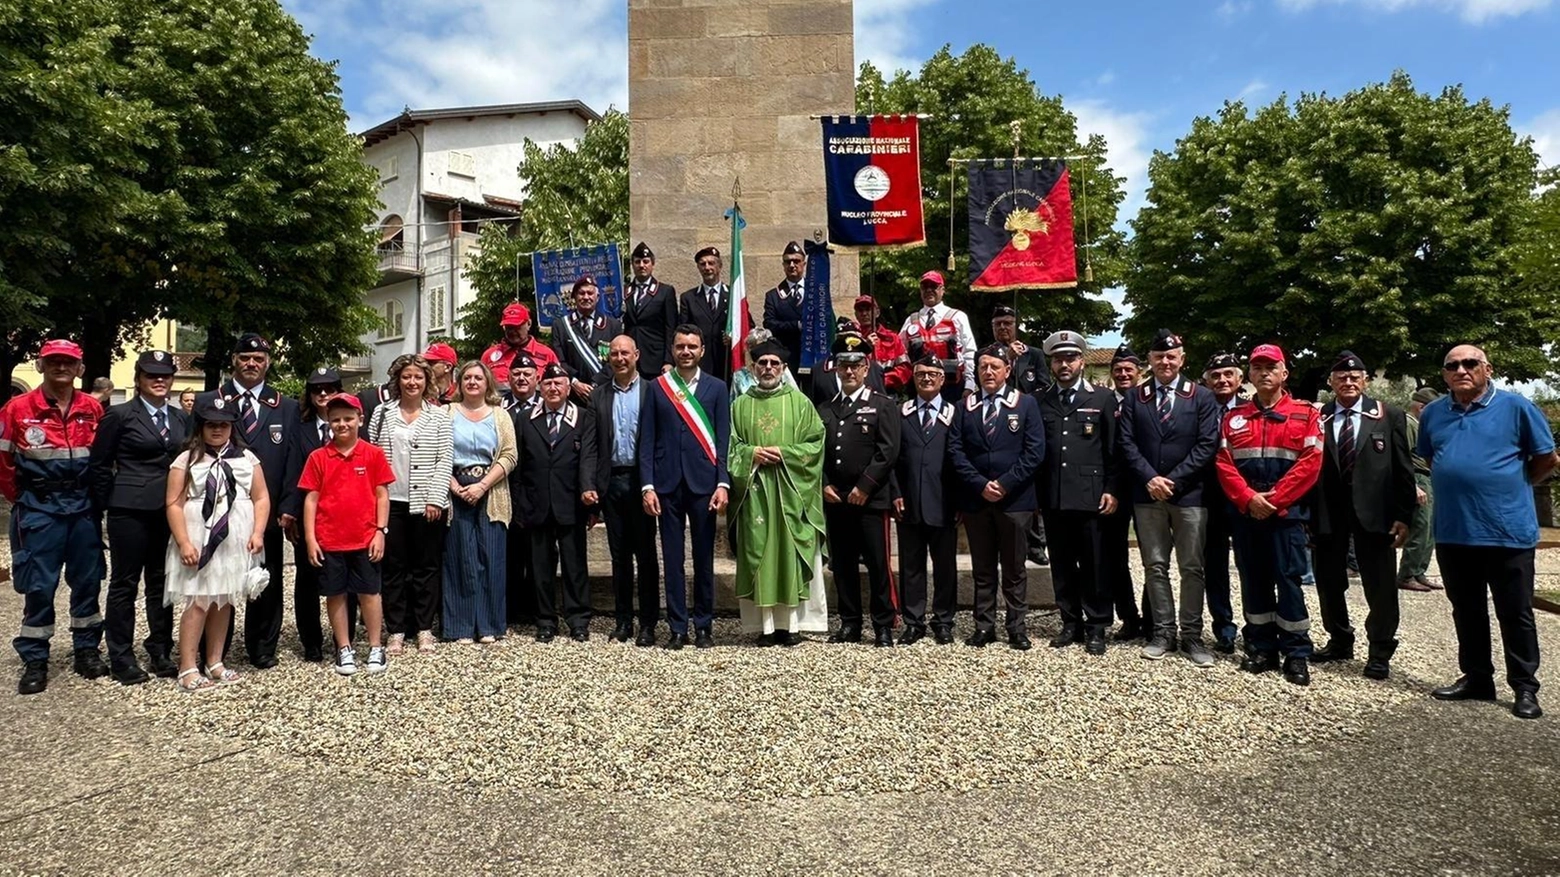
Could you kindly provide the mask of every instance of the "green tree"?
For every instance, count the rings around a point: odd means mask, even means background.
[[[0,299],[27,300],[31,319],[7,339],[13,360],[28,355],[40,334],[65,334],[82,340],[89,377],[102,374],[149,320],[163,315],[208,329],[207,383],[214,385],[236,331],[252,328],[279,341],[282,357],[304,366],[363,349],[358,337],[377,324],[360,297],[375,277],[371,225],[378,205],[376,176],[360,161],[361,145],[348,134],[333,66],[308,56],[308,38],[275,0],[71,0],[20,0],[20,10],[0,13],[0,107],[14,122],[0,138],[0,160],[26,171],[0,186],[0,225],[14,230],[0,239]],[[28,204],[75,188],[60,210]],[[17,253],[34,253],[35,263],[23,269]]]
[[[463,307],[456,326],[465,340],[459,348],[463,355],[475,355],[494,337],[503,307],[512,301],[534,301],[530,252],[625,241],[629,233],[628,144],[628,118],[621,110],[609,109],[600,120],[589,124],[582,139],[575,145],[554,144],[544,149],[528,138],[524,145],[524,158],[516,171],[527,187],[521,223],[491,223],[481,234],[478,253],[464,271],[477,290],[477,297]]]
[[[1484,345],[1505,376],[1528,380],[1554,371],[1543,349],[1560,327],[1552,276],[1525,286],[1514,269],[1531,221],[1537,159],[1529,141],[1513,134],[1506,109],[1468,100],[1458,87],[1433,97],[1416,91],[1407,75],[1401,74],[1342,96],[1305,95],[1290,105],[1284,97],[1250,114],[1242,103],[1227,103],[1217,118],[1197,118],[1172,153],[1156,153],[1150,164],[1148,202],[1135,221],[1126,300],[1134,309],[1125,334],[1141,345],[1162,325],[1185,336],[1193,360],[1219,350],[1243,351],[1262,341],[1278,341],[1290,356],[1296,391],[1310,398],[1325,379],[1325,368],[1340,349],[1354,349],[1374,370],[1426,380],[1437,376],[1444,349],[1458,341]]]
[[[921,125],[921,156],[927,247],[876,253],[863,258],[862,282],[893,317],[901,317],[918,306],[918,277],[933,267],[944,272],[950,303],[968,312],[978,338],[989,340],[989,315],[995,305],[1013,302],[1013,296],[971,294],[969,284],[966,168],[947,164],[949,158],[998,158],[1014,156],[1013,122],[1019,122],[1019,156],[1084,156],[1070,163],[1080,286],[1073,290],[1038,290],[1016,296],[1021,324],[1033,342],[1039,333],[1069,328],[1093,335],[1112,329],[1117,315],[1110,303],[1098,297],[1104,289],[1121,284],[1125,272],[1124,235],[1113,228],[1124,195],[1123,184],[1109,166],[1104,138],[1098,134],[1080,142],[1075,118],[1060,98],[1043,94],[1027,72],[986,45],[974,45],[957,57],[945,45],[915,74],[901,70],[889,81],[870,63],[862,63],[857,81],[856,110],[871,113],[925,113],[935,117]],[[950,187],[955,201],[952,245],[957,267],[948,271]],[[1092,280],[1085,277],[1085,244],[1091,248]]]

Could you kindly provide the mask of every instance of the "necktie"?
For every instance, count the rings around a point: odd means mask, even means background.
[[[549,412],[548,437],[549,445],[555,445],[559,438],[559,416],[558,412]]]
[[[166,439],[169,434],[167,424],[165,411],[159,410],[154,415],[154,423],[158,431],[161,438]]]
[[[258,427],[258,422],[255,398],[251,392],[247,392],[242,395],[241,404],[242,423],[245,431],[246,438],[252,438]]]
[[[1352,470],[1354,466],[1356,457],[1355,427],[1353,421],[1354,409],[1346,409],[1341,412],[1343,418],[1338,437],[1338,449],[1340,470],[1344,480],[1347,484],[1352,481]]]
[[[804,293],[803,286],[799,283],[793,283],[791,285],[791,290],[796,299],[798,305],[802,304]]]
[[[928,308],[925,314],[924,321],[924,328],[929,334],[935,324],[935,318],[933,309]]]
[[[322,445],[329,443],[330,439],[330,427],[328,423],[322,423],[319,425],[320,439]]]
[[[983,402],[984,410],[982,422],[985,429],[985,433],[988,438],[994,435],[995,430],[997,406],[995,395],[989,395]]]
[[[708,295],[709,305],[712,312],[718,311],[720,298],[718,288],[709,288]]]
[[[933,417],[932,408],[931,404],[923,402],[921,406],[921,425],[924,433],[929,433]]]
[[[1162,425],[1170,419],[1171,409],[1171,402],[1169,392],[1169,388],[1161,385],[1158,389],[1158,399],[1157,408]]]
[[[641,283],[635,285],[635,294],[634,301],[636,306],[641,305],[645,297],[648,285]]]
[[[1064,390],[1064,406],[1070,408],[1073,406],[1076,394],[1076,390],[1072,388]]]

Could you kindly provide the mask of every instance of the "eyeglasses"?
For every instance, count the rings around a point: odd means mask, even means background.
[[[797,265],[803,263],[805,259],[798,257],[788,258],[784,259],[784,263],[788,265]]]
[[[761,359],[756,362],[756,367],[760,369],[769,370],[777,370],[783,367],[783,362],[773,359]]]
[[[1443,370],[1454,373],[1459,370],[1464,370],[1470,372],[1474,372],[1481,366],[1485,364],[1485,361],[1475,358],[1466,358],[1466,359],[1446,361],[1443,365]]]

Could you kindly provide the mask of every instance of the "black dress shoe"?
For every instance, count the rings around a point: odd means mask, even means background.
[[[1020,651],[1026,651],[1031,649],[1032,645],[1031,641],[1024,631],[1015,631],[1009,633],[1008,638],[1010,648]]]
[[[890,647],[894,646],[894,642],[892,629],[887,627],[880,627],[875,630],[874,647]]]
[[[1310,684],[1311,679],[1306,658],[1290,657],[1283,661],[1283,675],[1285,680],[1293,685],[1306,686]]]
[[[48,662],[44,660],[27,661],[19,680],[17,690],[19,695],[26,695],[40,693],[46,689],[48,680]]]
[[[149,656],[148,667],[151,675],[161,678],[175,678],[178,671],[177,664],[166,654],[152,652]]]
[[[1056,636],[1049,641],[1049,645],[1053,648],[1063,648],[1081,640],[1083,636],[1083,630],[1076,624],[1064,624]]]
[[[543,627],[537,629],[535,635],[535,641],[539,643],[550,643],[556,638],[556,630],[552,628],[547,628]]]
[[[635,640],[636,647],[651,647],[655,645],[656,641],[656,635],[653,627],[646,627],[641,629]]]
[[[775,631],[775,644],[784,647],[793,647],[801,644],[802,638],[799,632],[780,630]]]
[[[114,679],[122,685],[133,685],[142,684],[149,681],[151,677],[136,663],[131,663],[112,668],[111,674]]]
[[[1493,680],[1485,679],[1476,680],[1464,675],[1451,685],[1435,689],[1430,693],[1433,698],[1446,701],[1460,701],[1469,700],[1492,701],[1496,699]]]
[[[1142,638],[1145,628],[1140,619],[1126,619],[1122,623],[1120,628],[1113,634],[1112,638],[1117,641],[1126,641]]]
[[[842,625],[840,628],[830,635],[827,641],[831,643],[859,643],[861,639],[861,628],[851,625]]]
[[[702,649],[710,648],[714,646],[714,642],[711,630],[706,628],[697,630],[695,635],[694,644],[695,648]]]
[[[278,663],[278,659],[273,655],[263,655],[249,661],[250,665],[257,670],[264,670],[276,667]]]
[[[933,626],[933,634],[934,642],[939,645],[947,645],[954,643],[954,636],[951,627],[942,625]]]
[[[1240,670],[1258,675],[1278,668],[1278,660],[1276,654],[1269,652],[1256,652],[1247,655],[1240,664]]]
[[[1038,546],[1028,551],[1027,556],[1028,560],[1040,566],[1049,566],[1046,546]]]
[[[663,647],[668,650],[679,650],[689,644],[689,636],[685,633],[678,633],[672,632],[669,635]]]
[[[1235,650],[1235,642],[1233,637],[1221,637],[1216,638],[1214,644],[1214,650],[1224,654],[1233,654]]]
[[[1085,642],[1085,647],[1087,654],[1095,656],[1100,656],[1105,654],[1107,650],[1106,638],[1103,630],[1093,629],[1087,634]]]
[[[323,650],[316,648],[304,649],[303,658],[306,662],[315,663],[322,663],[324,660]]]
[[[758,634],[753,644],[760,647],[766,647],[778,645],[775,633]]]
[[[1390,667],[1389,663],[1386,659],[1378,658],[1370,658],[1367,662],[1362,674],[1367,678],[1375,680],[1385,680],[1389,678],[1390,674]]]
[[[1353,643],[1341,643],[1333,640],[1326,648],[1314,652],[1309,661],[1320,664],[1340,662],[1353,660]]]
[[[977,629],[965,641],[965,645],[978,648],[996,642],[996,636],[994,630],[987,630]]]
[[[1528,691],[1516,692],[1515,701],[1512,708],[1513,715],[1522,719],[1539,719],[1543,713],[1538,703],[1536,692]]]
[[[109,674],[109,669],[97,649],[80,649],[74,652],[73,668],[76,673],[87,679],[93,679],[100,678]]]
[[[584,627],[571,629],[570,638],[577,642],[588,642],[590,637],[589,629]]]
[[[899,646],[907,646],[912,645],[924,638],[926,634],[925,627],[913,626],[907,627],[901,636],[898,642]]]
[[[614,627],[612,632],[609,636],[609,641],[624,643],[628,642],[633,636],[632,624],[619,624]]]

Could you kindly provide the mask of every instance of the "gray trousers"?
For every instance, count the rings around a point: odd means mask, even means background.
[[[1203,558],[1208,509],[1198,507],[1182,507],[1163,502],[1134,505],[1134,521],[1146,577],[1145,587],[1153,612],[1156,637],[1175,638],[1177,634],[1177,613],[1181,639],[1201,639],[1203,629],[1204,575]],[[1180,576],[1179,608],[1178,612],[1168,573],[1172,546],[1174,550]]]

